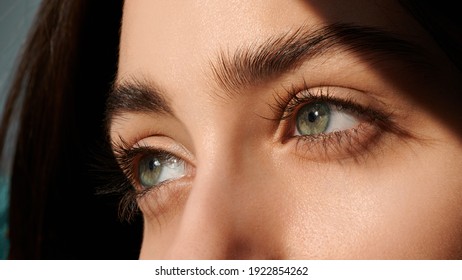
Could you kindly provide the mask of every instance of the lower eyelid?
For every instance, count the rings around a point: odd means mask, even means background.
[[[148,190],[147,189],[143,195],[138,196],[137,203],[141,211],[147,219],[156,219],[159,221],[161,217],[164,219],[179,212],[183,206],[190,191],[191,185],[191,178],[187,177],[183,177],[176,180],[166,181],[158,186]]]
[[[356,160],[361,157],[370,154],[374,148],[376,144],[378,144],[384,133],[378,126],[368,123],[361,123],[356,127],[351,129],[312,136],[301,136],[293,137],[286,142],[288,144],[292,143],[295,145],[294,152],[296,155],[305,159],[321,162],[335,160],[342,160],[351,158]]]

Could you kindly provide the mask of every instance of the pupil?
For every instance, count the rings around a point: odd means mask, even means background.
[[[149,166],[149,170],[151,170],[151,171],[155,168],[154,159],[151,159],[148,164]]]
[[[318,116],[318,111],[313,112],[312,110],[310,113],[309,111],[308,118],[309,122],[315,122]]]

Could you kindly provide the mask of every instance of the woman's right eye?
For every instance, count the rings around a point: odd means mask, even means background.
[[[170,154],[166,154],[160,153],[157,154],[151,153],[144,155],[139,159],[138,166],[137,178],[140,185],[145,189],[149,188],[154,187],[166,181],[178,179],[186,175],[185,165],[184,161]]]
[[[130,220],[138,209],[145,213],[164,213],[168,206],[176,200],[180,192],[182,193],[188,189],[183,187],[189,182],[188,178],[192,176],[194,168],[188,161],[182,158],[188,158],[187,151],[183,150],[179,147],[172,147],[170,138],[162,137],[156,137],[157,145],[149,145],[155,140],[151,139],[145,139],[136,144],[130,145],[122,139],[122,143],[114,143],[113,149],[114,155],[118,165],[117,175],[113,184],[116,191],[123,195],[120,206],[120,215],[125,219]],[[155,197],[154,202],[145,203],[143,198],[148,197]],[[175,154],[184,154],[185,157],[176,156]],[[171,152],[161,148],[164,147],[174,152]]]

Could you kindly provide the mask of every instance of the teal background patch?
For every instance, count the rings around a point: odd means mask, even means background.
[[[0,3],[0,95],[0,114],[2,114],[7,94],[6,93],[9,87],[14,70],[17,56],[26,39],[26,35],[31,25],[40,2],[40,0],[1,0]],[[0,169],[0,259],[6,259],[8,256],[9,243],[8,245],[8,213],[9,191],[9,180],[11,161],[13,154],[15,137],[12,135],[7,139],[5,156],[1,160]]]

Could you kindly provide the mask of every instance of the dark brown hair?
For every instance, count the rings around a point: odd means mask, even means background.
[[[138,220],[131,226],[119,223],[117,216],[117,197],[102,197],[94,195],[101,182],[92,170],[95,155],[108,149],[104,126],[104,117],[106,94],[109,90],[116,71],[120,24],[122,9],[122,0],[93,1],[89,0],[70,1],[44,0],[20,61],[4,112],[0,132],[0,147],[4,156],[8,129],[17,121],[19,126],[11,178],[10,219],[10,259],[129,259],[138,257],[142,229]],[[447,3],[432,1],[399,1],[430,34],[457,67],[462,70],[461,45],[461,18],[456,12],[457,2]],[[19,115],[15,117],[15,108],[19,108]]]
[[[11,177],[9,233],[11,259],[92,259],[137,258],[140,245],[140,226],[127,226],[117,221],[117,198],[95,196],[100,183],[97,173],[92,170],[94,154],[104,153],[105,145],[104,118],[105,94],[109,91],[116,69],[119,36],[118,29],[121,19],[122,1],[76,1],[44,0],[42,4],[20,61],[5,109],[0,132],[0,147],[4,147],[8,127],[14,121],[20,122]],[[16,107],[20,108],[18,118],[12,119]]]

